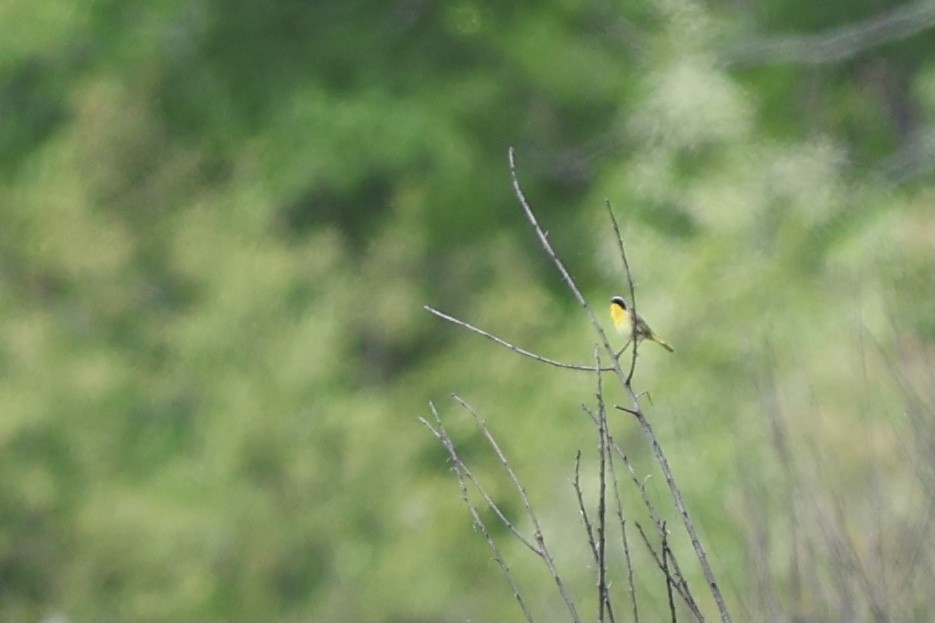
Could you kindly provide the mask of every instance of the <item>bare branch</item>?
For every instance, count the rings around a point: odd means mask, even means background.
[[[594,561],[596,566],[600,564],[597,548],[594,539],[594,532],[584,503],[582,491],[580,485],[580,468],[581,450],[576,452],[574,472],[573,488],[575,492],[580,514],[583,522]]]
[[[463,478],[471,482],[485,501],[488,507],[508,530],[524,545],[531,551],[538,556],[540,555],[538,548],[531,542],[523,536],[493,500],[486,490],[476,479],[468,467],[458,458],[454,465],[458,472],[459,478]],[[449,452],[449,456],[454,451],[454,447],[449,437],[445,434],[445,439],[436,435]],[[434,404],[429,403],[433,410],[433,414],[437,415],[434,411]],[[444,433],[444,429],[439,428],[439,431]]]
[[[605,553],[606,535],[606,483],[608,448],[608,437],[606,413],[603,397],[603,385],[600,361],[600,348],[595,344],[594,351],[596,374],[596,397],[598,408],[597,414],[599,439],[599,487],[598,510],[598,557],[598,579],[599,623],[603,623],[605,606],[611,623],[615,620],[611,603],[609,598],[606,571],[607,566]]]
[[[672,623],[677,623],[677,616],[672,592],[673,580],[668,567],[668,561],[671,556],[671,552],[668,543],[668,533],[665,524],[663,524],[661,549],[662,553],[663,571],[665,575],[668,603]]]
[[[597,320],[591,308],[573,279],[553,249],[547,235],[540,226],[523,192],[517,175],[513,147],[508,149],[508,157],[513,188],[528,220],[532,226],[543,248],[561,275],[563,280],[575,298],[582,307],[600,339],[601,345],[612,358],[614,351],[602,326]],[[619,371],[619,365],[614,358],[613,372]]]
[[[687,583],[684,579],[678,566],[674,563],[673,570],[669,570],[667,561],[663,559],[664,554],[657,552],[652,545],[641,524],[636,522],[637,529],[647,549],[650,553],[657,566],[664,574],[669,584],[674,587],[699,622],[703,623],[705,620],[688,587]],[[661,535],[667,533],[666,525],[664,521],[662,525],[657,527]],[[671,549],[669,559],[675,563],[675,558],[671,556]]]
[[[661,532],[666,524],[659,516],[646,490],[645,482],[640,480],[626,454],[613,437],[608,435],[608,446],[615,451],[622,460],[630,475],[632,481],[639,492],[644,505],[657,530]],[[670,558],[673,565],[673,577],[677,578],[676,588],[688,607],[700,622],[704,618],[687,582],[682,574],[677,561],[674,556]],[[626,558],[629,562],[629,554],[625,531],[625,522],[622,511],[622,504],[619,494],[615,469],[611,460],[610,467],[615,489],[618,516],[623,534],[625,553]],[[631,597],[636,609],[635,591],[632,587],[632,569],[628,569],[628,580],[631,584]],[[647,545],[658,565],[662,565],[660,559],[647,540]],[[597,426],[597,419],[595,415],[589,411],[588,412]],[[620,407],[616,407],[635,414],[636,412]],[[635,609],[635,619],[638,619],[638,613]],[[642,531],[641,527],[637,524],[638,528]]]
[[[723,623],[730,623],[731,619],[703,548],[698,537],[695,527],[689,516],[680,490],[675,482],[667,460],[646,417],[641,411],[635,410],[635,416],[642,428],[653,453],[663,472],[667,484],[681,518],[683,526],[685,527],[709,587],[718,607]],[[683,596],[688,601],[694,602],[687,591]],[[644,503],[648,504],[648,500],[644,494]],[[630,397],[635,401],[635,395]],[[627,389],[632,392],[628,384]],[[657,519],[657,526],[661,525]],[[700,617],[700,612],[696,613]]]
[[[634,623],[639,623],[639,611],[633,578],[633,569],[626,528],[626,522],[623,516],[621,499],[615,486],[615,494],[617,505],[618,516],[621,528],[621,535],[627,573],[628,590],[631,601],[634,620]]]
[[[467,488],[465,480],[467,469],[457,452],[453,443],[443,425],[434,404],[430,402],[430,408],[436,423],[437,428],[432,426],[428,421],[420,416],[419,421],[428,428],[441,443],[448,453],[452,465],[457,477],[463,500],[468,507],[474,524],[483,534],[495,560],[501,569],[511,588],[512,593],[521,608],[528,623],[535,623],[532,615],[525,603],[510,570],[490,533],[477,508],[471,500]],[[470,477],[475,486],[480,486]],[[484,491],[484,499],[489,499]]]
[[[840,27],[823,34],[801,36],[797,35],[779,36],[751,42],[726,51],[722,55],[725,64],[738,66],[769,65],[792,63],[818,65],[836,62],[849,58],[876,46],[907,38],[935,26],[935,4],[928,0],[922,0],[913,4],[899,6],[888,12],[851,25]]]
[[[528,495],[502,450],[483,420],[468,404],[457,395],[452,397],[472,416],[500,461],[513,483],[522,500],[529,518],[534,528],[534,538],[537,546],[534,550],[545,563],[552,576],[557,588],[573,619],[576,623],[580,622],[575,606],[559,574],[551,554],[546,545],[544,536],[536,514],[533,510]]]
[[[543,363],[561,368],[592,372],[596,370],[596,367],[579,364],[570,364],[561,362],[541,356],[519,347],[507,341],[477,327],[435,309],[427,305],[423,305],[423,309],[440,318],[469,330],[485,337],[517,353]],[[605,371],[609,371],[614,368],[604,368]]]
[[[637,354],[637,344],[633,349],[629,369],[624,372],[604,330],[570,274],[552,247],[547,235],[541,227],[519,183],[512,147],[508,153],[512,184],[517,198],[542,247],[557,269],[563,281],[583,309],[598,336],[600,345],[595,347],[596,366],[573,365],[552,360],[518,347],[496,336],[427,306],[426,310],[438,317],[479,334],[520,354],[557,367],[597,372],[598,414],[588,412],[598,426],[600,456],[598,522],[596,532],[586,512],[580,487],[580,452],[576,459],[575,472],[575,488],[592,552],[598,564],[599,620],[604,621],[605,608],[612,622],[613,616],[607,589],[605,552],[606,530],[606,476],[609,462],[612,471],[611,448],[615,449],[624,460],[657,527],[664,533],[665,529],[626,456],[608,433],[603,398],[602,371],[613,372],[630,399],[630,407],[617,407],[630,413],[637,419],[653,454],[662,471],[676,508],[688,535],[720,614],[722,623],[730,623],[731,619],[696,531],[665,455],[639,403],[640,397],[632,386]],[[458,478],[470,480],[481,492],[490,507],[515,536],[544,561],[574,621],[579,621],[575,607],[559,575],[526,492],[497,442],[483,420],[457,395],[454,399],[472,415],[512,481],[522,500],[534,530],[534,544],[523,538],[461,463]],[[665,560],[656,559],[692,612],[699,620],[703,619],[673,556],[664,551]],[[607,206],[615,232],[628,284],[634,322],[636,317],[634,286],[623,239],[609,202]],[[616,476],[612,473],[628,566],[628,577],[634,613],[638,613],[625,529]],[[599,354],[601,346],[608,354],[613,365],[608,368],[601,367]]]
[[[636,337],[636,323],[637,313],[635,292],[635,288],[619,225],[611,206],[610,201],[606,201],[605,205],[609,214],[615,235],[628,286],[631,312],[630,314],[631,326],[631,338],[628,344],[632,343],[631,360],[629,369],[626,379],[626,383],[631,383],[635,370],[639,340]]]
[[[634,350],[629,374],[624,378],[618,364],[614,371],[620,377],[621,383],[631,400],[631,409],[627,409],[638,421],[664,476],[674,502],[693,547],[713,597],[716,603],[723,623],[731,623],[731,618],[704,549],[698,537],[696,528],[690,517],[680,489],[676,483],[667,459],[650,424],[641,409],[638,397],[631,384],[636,358],[636,344]],[[622,237],[613,212],[608,202],[607,206],[617,236],[618,244],[632,297],[634,296],[633,283]],[[636,319],[635,303],[630,318]]]

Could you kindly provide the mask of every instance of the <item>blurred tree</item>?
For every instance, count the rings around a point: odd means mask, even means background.
[[[799,396],[801,369],[820,370],[808,382],[838,399],[855,381],[827,362],[857,358],[841,345],[840,319],[858,308],[865,324],[879,331],[889,304],[917,349],[931,348],[931,248],[921,235],[932,197],[933,65],[931,4],[912,4],[878,13],[878,4],[703,5],[680,0],[613,5],[605,2],[296,2],[83,2],[6,0],[0,9],[5,34],[0,53],[0,405],[0,619],[35,619],[61,612],[74,619],[398,619],[477,616],[479,603],[490,604],[486,619],[516,616],[482,548],[464,544],[469,527],[440,453],[415,421],[428,400],[455,390],[475,393],[510,435],[516,460],[552,508],[563,509],[568,471],[554,458],[591,442],[572,416],[591,380],[555,377],[431,322],[419,309],[427,301],[555,353],[586,361],[591,347],[549,267],[539,259],[509,190],[505,149],[515,145],[526,189],[573,270],[597,301],[621,284],[599,211],[609,196],[625,218],[645,302],[680,350],[661,384],[660,411],[694,410],[702,416],[663,423],[684,472],[718,475],[693,482],[692,497],[736,585],[735,602],[751,591],[735,529],[744,519],[723,517],[736,452],[733,417],[722,409],[725,377],[738,414],[758,400],[744,378],[765,334],[778,345],[780,386]],[[477,439],[462,429],[468,455],[489,468]],[[710,331],[698,336],[698,316],[712,318]],[[658,361],[647,359],[647,378],[656,378]],[[919,613],[935,608],[920,597]]]

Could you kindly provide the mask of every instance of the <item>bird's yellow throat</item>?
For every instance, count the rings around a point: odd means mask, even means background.
[[[619,331],[629,333],[631,329],[631,324],[629,311],[615,301],[611,303],[610,310],[611,315],[615,328]]]

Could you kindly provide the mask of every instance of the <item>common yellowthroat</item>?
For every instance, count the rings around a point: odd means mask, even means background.
[[[616,330],[621,334],[630,337],[634,329],[631,323],[631,313],[624,299],[619,296],[614,296],[611,300],[610,312]],[[638,340],[645,339],[655,342],[665,348],[670,352],[674,352],[674,348],[653,332],[647,323],[638,315],[636,315],[635,322],[635,335]]]

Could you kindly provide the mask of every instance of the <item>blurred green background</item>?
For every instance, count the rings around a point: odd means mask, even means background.
[[[678,352],[644,347],[635,384],[653,397],[647,409],[689,504],[736,620],[931,620],[935,613],[935,452],[935,166],[935,4],[782,0],[698,3],[682,0],[512,2],[397,0],[387,2],[160,0],[144,3],[4,0],[0,5],[0,549],[0,617],[4,620],[517,620],[520,612],[461,500],[442,449],[418,420],[435,400],[466,459],[523,526],[521,505],[468,416],[447,397],[455,391],[486,417],[530,492],[562,569],[587,613],[593,612],[593,573],[570,482],[577,449],[593,467],[594,431],[579,405],[593,402],[594,378],[542,366],[432,317],[420,308],[428,303],[546,356],[587,364],[595,336],[534,240],[511,191],[505,153],[515,146],[520,179],[552,242],[599,312],[625,284],[603,202],[611,201],[625,231],[641,311]],[[545,571],[501,529],[497,534],[535,611],[554,617],[555,589]],[[611,422],[671,522],[678,524],[635,422],[618,413]],[[656,570],[644,551],[636,560],[647,620],[666,616]],[[672,540],[698,593],[705,589],[680,532]]]

